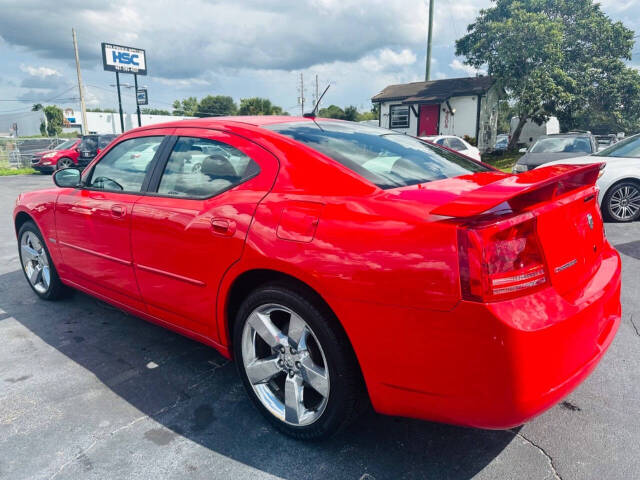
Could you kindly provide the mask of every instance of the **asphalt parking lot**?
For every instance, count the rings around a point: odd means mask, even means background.
[[[325,443],[306,444],[287,439],[268,426],[246,397],[234,366],[209,348],[124,313],[78,292],[59,303],[41,302],[30,289],[20,269],[11,215],[17,193],[52,185],[50,176],[0,177],[0,479],[180,478],[389,479],[468,479],[627,479],[640,477],[640,221],[630,225],[607,224],[607,235],[623,256],[623,321],[614,343],[597,370],[562,403],[523,427],[509,431],[482,431],[413,420],[367,414],[347,432]]]

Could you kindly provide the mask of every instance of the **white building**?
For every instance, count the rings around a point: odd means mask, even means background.
[[[395,85],[388,86],[372,98],[372,102],[379,104],[379,126],[415,136],[446,135],[466,136],[477,139],[478,149],[485,151],[494,145],[497,133],[498,103],[502,91],[490,76],[446,79]]]
[[[108,134],[118,134],[122,133],[121,129],[119,113],[95,112],[86,112],[88,126],[87,133]],[[80,111],[75,111],[72,109],[68,108],[64,110],[65,124],[64,132],[76,132],[80,135],[82,120]],[[194,117],[165,115],[155,115],[141,114],[141,122],[142,126],[185,119],[196,118]],[[137,114],[123,114],[125,131],[138,127]]]

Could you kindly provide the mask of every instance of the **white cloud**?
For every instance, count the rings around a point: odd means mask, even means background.
[[[481,69],[479,70],[472,66],[464,64],[463,62],[456,58],[449,65],[450,68],[455,71],[459,71],[464,73],[470,76],[473,76],[477,74],[486,74],[486,72]]]
[[[20,65],[20,70],[30,75],[42,78],[56,76],[61,76],[60,72],[55,69],[48,67],[42,66],[36,67],[28,65]]]
[[[359,60],[358,63],[364,68],[373,72],[377,72],[387,70],[391,70],[411,65],[415,63],[417,58],[415,53],[408,49],[404,49],[398,52],[385,48],[373,54],[368,55]]]

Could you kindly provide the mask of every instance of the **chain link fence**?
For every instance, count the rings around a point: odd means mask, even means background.
[[[35,153],[52,149],[69,139],[67,138],[50,137],[34,138],[0,138],[0,168],[12,168],[17,169],[30,167],[32,159]]]

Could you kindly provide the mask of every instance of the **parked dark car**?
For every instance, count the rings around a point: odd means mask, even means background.
[[[575,133],[571,133],[547,135],[539,137],[535,142],[517,162],[513,168],[513,173],[519,173],[528,171],[548,162],[582,156],[589,155],[598,151],[597,143],[594,136],[588,132],[581,132]]]
[[[86,166],[113,140],[119,135],[115,134],[95,134],[93,135],[87,135],[83,136],[80,145],[77,147],[80,153],[78,158],[77,165],[82,168]]]

